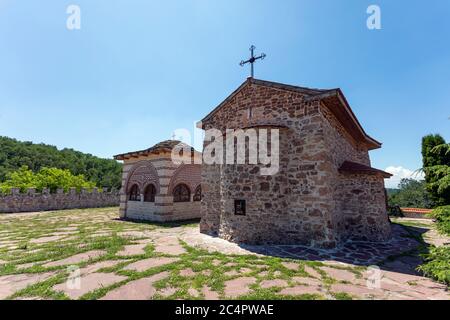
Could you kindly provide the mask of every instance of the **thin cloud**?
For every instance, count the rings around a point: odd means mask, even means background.
[[[416,170],[411,170],[407,168],[405,168],[401,166],[390,166],[385,169],[385,171],[390,173],[394,175],[389,179],[385,179],[385,184],[387,188],[397,188],[401,180],[406,178],[418,180],[423,180],[424,178],[424,173]]]

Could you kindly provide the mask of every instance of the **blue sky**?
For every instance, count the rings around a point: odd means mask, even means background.
[[[145,148],[170,137],[174,129],[190,128],[246,79],[249,68],[240,68],[238,63],[249,54],[248,47],[253,44],[268,57],[256,66],[256,78],[310,87],[341,88],[366,131],[384,144],[382,149],[371,152],[373,166],[383,169],[394,166],[401,176],[421,167],[420,142],[422,135],[438,132],[450,141],[450,3],[446,1],[315,0],[261,1],[174,0],[170,1],[118,0],[58,0],[24,1],[0,0],[0,135],[72,148],[104,157],[128,151]],[[372,4],[380,5],[382,30],[370,30],[366,27],[367,7]],[[66,29],[67,8],[71,3],[81,7],[81,30]]]

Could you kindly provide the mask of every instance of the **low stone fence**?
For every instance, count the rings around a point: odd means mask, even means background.
[[[425,219],[432,219],[432,215],[431,217],[432,210],[431,209],[411,208],[400,208],[401,211],[404,217],[410,218]]]
[[[63,189],[58,189],[56,193],[50,193],[48,189],[44,189],[41,193],[37,193],[35,189],[31,188],[25,193],[20,193],[20,189],[11,189],[11,194],[0,194],[0,213],[7,213],[30,212],[68,209],[91,208],[115,206],[119,206],[119,191],[115,190],[109,191],[104,189],[100,192],[96,187],[91,191],[83,189],[79,193],[75,188],[71,188],[66,194]]]

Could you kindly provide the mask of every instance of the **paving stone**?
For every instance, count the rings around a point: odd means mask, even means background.
[[[122,250],[118,252],[117,253],[118,256],[127,256],[140,255],[145,254],[145,250],[144,250],[147,245],[145,244],[138,244],[136,245],[128,245],[124,246],[123,250]]]
[[[199,291],[193,288],[189,288],[188,290],[188,294],[193,297],[196,298],[198,298],[200,294],[201,293],[197,292]]]
[[[63,292],[72,299],[77,299],[87,293],[103,287],[106,287],[118,282],[125,280],[127,277],[114,274],[115,273],[92,273],[85,276],[82,276],[80,280],[80,284],[79,288],[73,288],[72,283],[68,285],[70,283],[65,282],[54,286],[53,290]]]
[[[320,269],[326,272],[331,278],[341,281],[355,282],[357,279],[355,274],[347,270],[338,269],[327,267],[321,267]]]
[[[85,267],[80,270],[81,275],[92,273],[96,272],[101,269],[108,268],[115,266],[120,263],[124,261],[122,260],[111,260],[107,261],[104,261],[95,263],[91,265],[89,265]]]
[[[301,284],[311,286],[319,286],[323,283],[319,280],[314,278],[304,277],[293,277],[292,280],[293,281],[299,284]]]
[[[0,276],[0,300],[4,299],[18,291],[23,289],[30,285],[32,285],[46,280],[57,273],[53,272],[46,272],[48,273],[32,274],[18,274],[12,275]]]
[[[94,251],[90,251],[78,254],[75,255],[61,260],[50,262],[45,264],[44,267],[53,267],[67,265],[74,265],[94,259],[99,257],[105,254],[107,252],[100,250],[92,250]]]
[[[206,300],[219,300],[219,294],[215,291],[211,290],[208,286],[204,285],[202,289],[202,292]]]
[[[153,268],[161,266],[172,263],[178,260],[177,258],[159,257],[157,258],[151,258],[138,261],[131,264],[125,267],[124,270],[131,270],[139,272],[142,272],[147,270]]]
[[[148,277],[132,281],[120,287],[108,292],[105,296],[99,300],[148,300],[152,298],[157,291],[153,286],[154,283],[167,277],[170,274],[167,272],[162,272],[155,275]]]
[[[446,290],[447,288],[447,286],[441,283],[436,282],[431,280],[431,279],[422,278],[422,279],[417,281],[417,285],[419,286],[423,286],[432,289],[437,289]]]
[[[229,262],[224,265],[226,267],[235,267],[239,264],[233,262]]]
[[[321,275],[318,271],[313,268],[309,266],[305,266],[304,268],[305,272],[306,272],[311,276],[315,278],[321,279]]]
[[[16,300],[24,301],[41,300],[52,300],[50,299],[45,298],[47,299],[45,299],[41,297],[37,296],[33,296],[31,297],[20,297],[13,299]]]
[[[231,270],[223,273],[225,274],[223,275],[230,277],[234,276],[239,275],[239,272],[235,270]]]
[[[177,256],[186,253],[186,251],[182,246],[178,244],[179,245],[156,245],[155,248],[155,252],[161,253],[169,255],[173,255]]]
[[[299,265],[298,263],[290,262],[282,262],[281,264],[286,268],[291,270],[298,271],[299,269]]]
[[[120,232],[117,234],[121,237],[134,238],[141,238],[145,237],[147,233],[146,232],[138,231],[126,231],[122,232]]]
[[[249,268],[247,268],[243,267],[245,268],[240,268],[239,271],[240,274],[243,274],[252,272],[253,270]]]
[[[225,282],[225,286],[224,293],[225,291],[225,296],[233,298],[249,293],[252,290],[248,287],[252,284],[256,282],[256,279],[252,277],[241,277],[236,279],[230,280]]]
[[[360,286],[347,284],[333,284],[331,287],[330,291],[334,292],[335,293],[344,292],[353,296],[360,298],[367,298],[371,296],[380,298],[384,296],[384,294],[383,290],[379,289],[371,289],[367,287]]]
[[[17,265],[16,264],[16,269],[19,270],[24,270],[32,267],[40,263],[42,263],[45,261],[41,261],[37,262],[34,262],[28,263]]]
[[[51,242],[60,240],[61,239],[65,237],[60,235],[56,235],[54,236],[50,236],[42,237],[30,240],[29,242],[33,244],[39,244]]]
[[[140,244],[146,244],[146,245],[154,243],[153,242],[153,240],[149,238],[145,239],[136,240],[133,242]]]
[[[411,290],[414,288],[410,287],[407,283],[400,283],[395,281],[388,278],[382,278],[380,282],[380,288],[391,292],[402,292],[407,291],[411,289]]]
[[[203,270],[201,273],[202,275],[207,276],[211,276],[212,272],[211,270]]]
[[[318,287],[304,286],[295,286],[293,287],[285,288],[280,291],[279,294],[284,295],[291,295],[295,296],[307,294],[314,294],[323,295],[323,294]]]
[[[162,289],[157,293],[164,297],[168,297],[176,293],[178,290],[177,288],[170,287]]]
[[[285,287],[289,285],[288,284],[286,280],[278,279],[274,279],[276,280],[264,280],[260,283],[260,287],[263,288],[281,287]]]
[[[394,272],[383,270],[381,271],[383,279],[384,278],[388,278],[397,282],[402,283],[406,283],[412,281],[418,281],[424,279],[423,277],[415,275],[398,273],[399,272]]]
[[[179,276],[187,277],[191,277],[196,275],[196,273],[190,268],[182,270],[181,270],[179,274],[181,275]]]
[[[222,261],[220,260],[215,259],[212,261],[212,265],[214,266],[218,266],[222,264]]]

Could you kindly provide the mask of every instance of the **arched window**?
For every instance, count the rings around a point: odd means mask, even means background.
[[[132,201],[140,201],[141,199],[140,191],[138,185],[134,184],[136,185],[133,185],[130,191],[129,196],[129,200]]]
[[[144,194],[144,202],[155,202],[156,189],[154,185],[153,184],[149,184],[146,188]]]
[[[199,185],[195,190],[194,196],[193,197],[193,201],[201,201],[201,186]]]
[[[188,187],[184,184],[180,184],[175,187],[173,192],[174,202],[190,202],[190,191]]]

